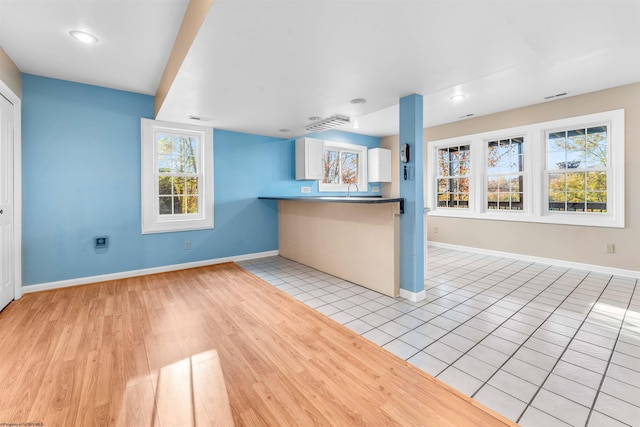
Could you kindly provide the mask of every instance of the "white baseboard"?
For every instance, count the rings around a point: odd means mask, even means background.
[[[629,277],[638,279],[640,276],[640,271],[624,269],[583,263],[520,254],[514,253],[491,250],[437,242],[428,242],[428,245],[432,246],[471,252],[497,256],[511,258],[524,261],[531,262],[554,265],[564,267],[590,271],[612,275]]]
[[[409,300],[413,302],[418,302],[424,300],[426,297],[426,293],[424,289],[418,292],[412,292],[402,288],[400,288],[399,296],[402,298]]]
[[[236,262],[278,255],[278,250],[269,251],[207,260],[142,269],[107,274],[73,279],[23,286],[23,293],[29,293],[87,284],[127,278],[180,270],[211,265],[229,262]]]

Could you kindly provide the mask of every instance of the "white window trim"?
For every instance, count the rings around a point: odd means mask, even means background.
[[[334,148],[337,150],[343,150],[355,152],[359,154],[360,163],[358,180],[359,184],[357,184],[358,192],[368,192],[368,178],[367,167],[368,149],[366,146],[332,141],[324,141],[323,153],[326,148]],[[334,184],[324,183],[320,180],[318,183],[318,192],[347,192],[349,184]],[[355,192],[354,184],[352,184],[351,191]]]
[[[429,142],[429,173],[427,187],[427,203],[430,210],[429,215],[435,216],[559,224],[604,227],[625,228],[625,184],[624,180],[625,128],[624,110],[621,109],[551,121]],[[546,163],[546,132],[556,129],[596,125],[594,124],[607,124],[609,134],[607,176],[608,213],[554,212],[548,210],[545,167]],[[491,140],[507,138],[515,136],[524,136],[525,167],[524,176],[524,209],[520,211],[506,211],[490,210],[485,207],[487,178],[486,165],[486,143]],[[437,207],[435,184],[435,176],[437,169],[437,148],[466,144],[471,145],[471,169],[469,209]]]
[[[141,118],[141,140],[142,234],[183,231],[205,229],[210,229],[214,226],[213,203],[213,132],[211,128],[152,120]],[[198,163],[202,172],[202,179],[199,183],[199,206],[201,210],[200,215],[159,215],[158,192],[156,141],[155,135],[160,132],[180,133],[197,136],[201,142],[200,146]]]

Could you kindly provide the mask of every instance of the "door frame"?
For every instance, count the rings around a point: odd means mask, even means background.
[[[13,124],[14,129],[13,152],[13,224],[14,246],[14,299],[17,300],[21,298],[23,294],[22,283],[22,171],[21,130],[21,98],[12,91],[11,88],[0,79],[0,93],[13,104],[13,113],[14,117]]]

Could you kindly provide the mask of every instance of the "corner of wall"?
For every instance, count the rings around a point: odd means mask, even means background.
[[[14,94],[21,98],[22,98],[22,76],[19,69],[5,51],[0,46],[0,81],[4,82]]]

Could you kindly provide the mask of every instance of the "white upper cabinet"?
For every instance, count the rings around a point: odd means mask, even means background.
[[[296,170],[296,180],[323,180],[323,170],[322,166],[323,162],[323,157],[324,141],[319,139],[309,138],[304,137],[296,140],[295,148]]]
[[[380,148],[368,149],[368,182],[392,182],[391,171],[391,150]]]

